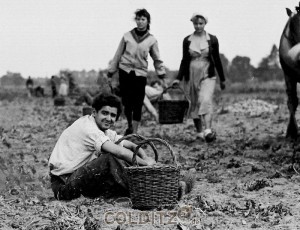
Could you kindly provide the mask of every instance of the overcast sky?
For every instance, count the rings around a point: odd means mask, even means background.
[[[208,17],[208,23],[206,27],[206,31],[217,36],[220,44],[220,50],[230,61],[237,55],[250,57],[252,65],[256,66],[262,58],[269,54],[273,44],[278,45],[283,28],[288,18],[285,8],[287,7],[294,11],[300,0],[149,0],[0,0],[0,77],[8,71],[21,73],[24,78],[30,75],[34,77],[48,77],[58,73],[60,69],[80,70],[103,69],[107,68],[108,62],[112,59],[123,34],[135,27],[134,12],[137,8],[146,8],[152,16],[151,33],[157,38],[162,58],[166,66],[171,69],[178,69],[182,55],[182,42],[183,38],[194,31],[190,17],[196,11],[201,12]],[[153,69],[152,61],[149,56],[149,68]]]

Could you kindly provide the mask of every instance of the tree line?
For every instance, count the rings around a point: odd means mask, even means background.
[[[244,56],[237,56],[233,58],[231,62],[228,60],[224,54],[220,54],[226,78],[230,82],[244,82],[251,79],[255,79],[261,81],[283,80],[283,73],[280,66],[279,61],[279,57],[277,45],[273,45],[270,54],[263,58],[258,65],[258,67],[251,66],[251,58]],[[64,74],[70,74],[76,83],[80,85],[86,85],[95,84],[96,81],[99,85],[103,83],[102,78],[104,79],[107,72],[105,68],[104,70],[95,71],[95,70],[88,71],[84,70],[80,71],[68,70],[60,70],[56,77],[58,77]],[[19,73],[8,72],[0,78],[0,86],[5,86],[9,85],[14,86],[20,86],[25,85],[25,82],[28,76],[24,77]],[[43,77],[35,78],[34,76],[30,76],[34,78],[36,85],[42,85],[46,86],[50,84],[50,77]],[[166,71],[167,78],[170,81],[176,78],[178,70],[171,70],[167,68]],[[149,76],[148,80],[151,81],[158,78],[157,77],[154,71],[149,71]],[[113,77],[114,81],[112,82],[116,82],[118,78],[117,74]]]

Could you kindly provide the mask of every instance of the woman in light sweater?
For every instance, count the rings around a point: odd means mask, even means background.
[[[147,82],[148,62],[147,60],[149,53],[152,58],[157,75],[162,80],[165,76],[165,69],[159,53],[158,43],[155,37],[149,33],[151,19],[150,15],[146,9],[140,9],[135,12],[135,20],[137,27],[124,34],[114,57],[108,69],[108,76],[110,79],[115,72],[119,71],[119,77],[121,96],[124,107],[124,112],[128,123],[128,127],[125,132],[125,135],[133,133],[137,133],[139,124],[141,119],[141,115],[143,103],[145,96],[145,87]]]

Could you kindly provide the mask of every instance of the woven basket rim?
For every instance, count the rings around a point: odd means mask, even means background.
[[[159,103],[157,104],[168,103],[177,103],[175,104],[184,103],[188,103],[188,100],[161,100],[157,102]]]
[[[152,169],[169,168],[180,169],[181,167],[182,166],[178,165],[177,161],[176,164],[166,165],[167,164],[163,165],[159,165],[145,166],[126,166],[123,168],[128,169]]]

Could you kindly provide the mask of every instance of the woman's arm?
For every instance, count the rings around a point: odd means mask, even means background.
[[[154,67],[158,76],[166,75],[165,74],[165,68],[163,64],[163,61],[161,60],[158,46],[158,42],[156,41],[150,48],[150,52],[149,50],[150,55],[152,58],[154,63]]]
[[[178,74],[176,79],[180,81],[183,80],[184,76],[189,74],[188,73],[188,72],[190,60],[189,51],[188,53],[189,47],[188,36],[183,40],[182,51],[182,58],[179,69]]]
[[[106,142],[102,144],[102,151],[109,153],[118,158],[126,161],[130,163],[132,163],[133,152],[126,148],[126,147],[122,147],[118,145],[117,145],[110,141],[106,141]],[[156,162],[153,159],[152,162],[149,158],[143,159],[141,157],[137,156],[136,159],[138,164],[143,166],[152,165]],[[128,141],[124,141],[125,143]],[[126,144],[124,145],[126,146]]]
[[[222,64],[220,57],[219,50],[219,45],[217,37],[214,38],[213,50],[213,54],[212,54],[214,59],[215,65],[217,71],[221,82],[224,82],[225,81],[225,77]]]
[[[116,52],[113,59],[110,63],[108,68],[108,72],[109,74],[107,75],[112,75],[114,73],[118,70],[118,66],[120,59],[124,52],[126,47],[126,44],[124,38],[122,38],[120,42]]]

